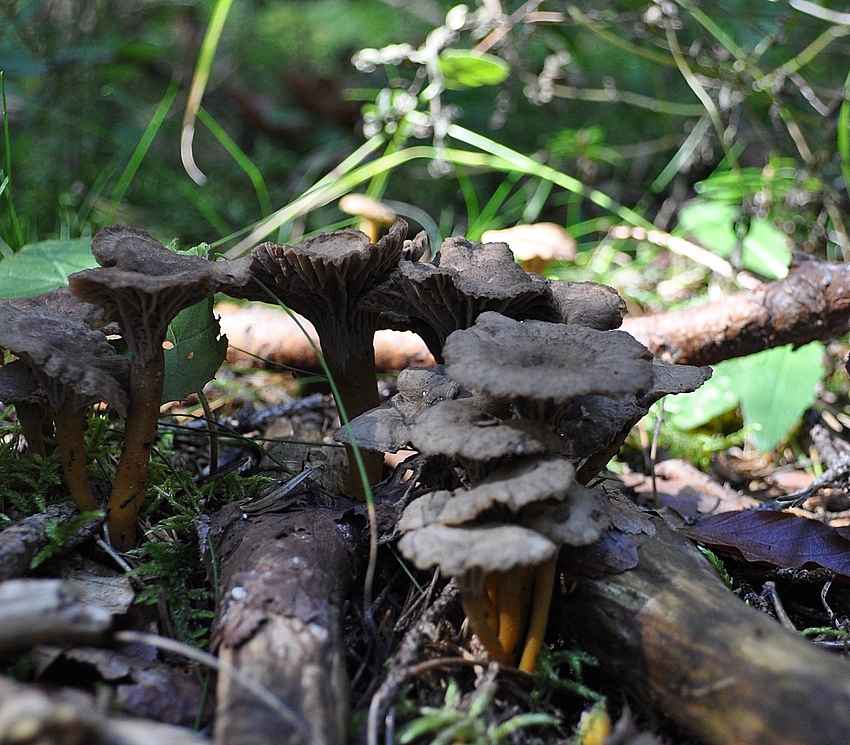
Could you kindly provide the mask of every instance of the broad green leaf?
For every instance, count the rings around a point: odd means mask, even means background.
[[[445,87],[453,90],[499,84],[506,79],[510,71],[510,65],[499,57],[485,53],[478,53],[471,50],[447,49],[440,54],[440,65],[444,80]]]
[[[816,387],[823,375],[824,346],[819,342],[813,342],[795,351],[790,345],[769,350],[728,362],[741,405],[745,426],[752,427],[752,442],[757,449],[763,452],[771,451],[799,420],[802,415],[815,399]]]
[[[668,397],[665,401],[665,414],[669,422],[678,429],[687,431],[701,426],[740,404],[745,426],[750,430],[752,443],[759,451],[766,452],[771,451],[799,420],[802,414],[815,398],[816,387],[823,375],[824,346],[818,342],[813,342],[797,350],[789,346],[764,351],[742,358],[725,361],[714,366],[714,375],[700,388],[691,394]]]
[[[35,295],[55,289],[66,284],[68,276],[77,271],[98,266],[91,252],[91,237],[69,240],[51,240],[27,245],[11,256],[0,261],[0,298],[26,297]]]
[[[738,210],[737,206],[719,201],[707,200],[696,200],[680,211],[677,234],[693,237],[705,248],[725,258],[729,257],[737,244],[734,223]],[[791,257],[786,235],[767,220],[754,218],[743,241],[741,260],[744,267],[770,279],[780,279],[787,275]]]
[[[213,378],[225,358],[227,347],[227,340],[225,336],[220,335],[220,326],[212,311],[213,301],[209,299],[180,312],[169,326],[166,340],[175,346],[165,349],[165,381],[162,402],[184,399],[191,393],[202,389],[205,384]]]
[[[739,400],[734,381],[724,363],[714,366],[713,376],[694,392],[684,395],[668,396],[664,401],[665,418],[677,429],[686,431],[698,428],[738,406]]]

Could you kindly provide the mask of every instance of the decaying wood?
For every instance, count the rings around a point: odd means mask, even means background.
[[[0,652],[23,649],[32,645],[48,643],[79,644],[103,641],[112,624],[112,616],[106,609],[84,603],[82,595],[72,583],[57,579],[35,579],[27,580],[15,579],[0,583]]]
[[[741,601],[721,581],[715,571],[692,544],[657,517],[644,515],[625,499],[615,497],[610,506],[612,525],[595,546],[563,550],[559,562],[565,576],[564,608],[556,620],[562,633],[599,659],[604,670],[624,688],[708,745],[739,745],[744,742],[765,745],[845,745],[850,739],[850,664],[822,650]]]
[[[850,264],[807,260],[793,266],[786,278],[698,306],[639,317],[625,318],[622,328],[632,334],[658,356],[673,356],[678,362],[696,365],[705,365],[787,344],[801,345],[816,340],[826,340],[840,336],[847,331],[850,314]]]
[[[350,581],[356,576],[361,531],[343,511],[311,506],[304,510],[244,516],[238,505],[230,505],[214,516],[209,530],[220,572],[220,602],[211,641],[222,659],[261,683],[293,711],[287,719],[225,675],[220,678],[217,694],[218,713],[214,740],[223,745],[270,743],[339,745],[347,740],[348,688],[341,628],[341,605]]]
[[[199,745],[210,742],[198,734],[182,728],[151,722],[109,716],[96,705],[92,696],[77,690],[66,689],[50,693],[40,687],[20,683],[0,676],[0,743],[96,743],[100,745]]]
[[[43,512],[25,518],[0,532],[0,581],[28,575],[33,557],[48,544],[47,529],[51,526],[65,523],[78,514],[77,506],[71,500],[50,506]],[[97,529],[103,524],[103,518],[87,524],[77,535],[66,542],[65,547],[68,552],[80,543],[92,537]]]

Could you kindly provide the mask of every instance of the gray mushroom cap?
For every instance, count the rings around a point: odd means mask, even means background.
[[[0,309],[0,347],[9,350],[30,366],[54,409],[60,409],[71,396],[73,408],[80,409],[102,401],[114,407],[121,416],[126,416],[128,361],[116,353],[102,333],[91,329],[84,323],[49,308],[18,308],[3,305]]]
[[[487,478],[470,490],[437,491],[426,494],[411,502],[404,511],[399,522],[399,529],[403,532],[419,529],[431,524],[450,525],[461,525],[483,517],[499,506],[516,514],[525,507],[536,503],[564,499],[573,485],[574,468],[570,462],[561,458],[548,458],[529,461],[518,465],[513,464],[496,470]]]
[[[410,444],[410,425],[419,413],[437,402],[453,398],[460,393],[460,387],[445,375],[441,365],[426,368],[410,367],[400,372],[397,380],[398,392],[387,403],[363,413],[350,421],[351,430],[359,446],[368,450],[394,453]],[[334,439],[338,442],[350,444],[348,428],[342,427],[334,433]]]
[[[427,569],[438,564],[443,574],[450,577],[459,577],[475,572],[491,573],[509,571],[521,566],[536,566],[554,557],[558,549],[554,543],[534,530],[515,525],[506,525],[455,527],[434,524],[405,534],[399,541],[399,551],[420,569]]]
[[[534,320],[518,322],[496,313],[483,313],[472,328],[455,332],[447,339],[444,351],[446,372],[459,383],[475,391],[482,391],[500,399],[566,403],[584,395],[601,394],[617,398],[643,393],[651,388],[653,381],[652,355],[646,348],[627,333],[615,330],[603,331],[572,324],[553,324]]]
[[[565,545],[578,546],[587,545],[598,539],[602,532],[609,524],[605,507],[608,498],[597,489],[590,489],[578,483],[572,483],[565,496],[559,503],[552,505],[531,505],[523,511],[519,523],[540,533],[560,546]]]
[[[559,452],[561,441],[543,424],[534,420],[514,419],[498,419],[480,408],[475,397],[440,402],[424,410],[409,427],[409,438],[412,445],[421,452],[431,455],[443,455],[468,461],[483,462],[511,456],[523,456]]]
[[[104,308],[110,320],[118,323],[125,339],[132,352],[134,365],[144,366],[157,354],[170,323],[180,311],[210,297],[232,278],[226,265],[237,262],[211,262],[201,257],[177,254],[169,250],[143,230],[121,226],[111,226],[100,231],[93,240],[92,251],[101,267],[78,272],[69,276],[69,287],[76,297]]]
[[[600,330],[612,330],[621,326],[626,309],[626,303],[616,290],[608,286],[592,282],[570,282],[558,280],[548,280],[555,303],[559,310],[562,322],[568,324],[577,324]]]
[[[425,340],[436,359],[441,359],[442,345],[450,332],[470,327],[483,311],[497,311],[517,319],[534,318],[554,321],[560,320],[548,284],[543,278],[526,273],[515,261],[506,243],[479,244],[456,236],[444,241],[440,252],[431,263],[400,261],[397,272],[364,299],[364,307],[397,313],[421,320],[433,331],[435,337]]]
[[[33,370],[25,361],[18,359],[5,364],[0,370],[0,402],[7,405],[20,403],[27,404],[35,404],[44,406],[48,404],[47,396]]]

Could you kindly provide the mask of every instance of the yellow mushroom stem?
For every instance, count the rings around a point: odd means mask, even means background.
[[[533,597],[529,627],[520,663],[519,669],[529,673],[533,673],[536,663],[537,657],[542,647],[548,619],[556,572],[557,555],[537,568],[535,572]]]
[[[131,362],[129,389],[129,399],[123,447],[108,504],[107,529],[112,546],[121,551],[130,550],[136,543],[136,519],[146,492],[149,462],[155,438],[164,381],[164,353],[160,346],[153,360],[143,367]]]
[[[44,443],[44,424],[47,418],[45,407],[39,404],[20,402],[15,405],[17,418],[21,428],[21,432],[26,440],[30,455],[39,455],[46,458],[46,451]]]
[[[490,626],[495,634],[499,635],[499,614],[498,610],[499,606],[499,576],[496,572],[485,576],[485,587],[486,593],[484,599],[487,616]]]
[[[524,597],[524,586],[529,585],[530,572],[528,568],[521,566],[507,572],[499,573],[498,578],[499,587],[498,594],[498,616],[499,620],[498,633],[499,640],[512,664],[515,660],[515,651],[521,637],[526,618],[527,601]]]
[[[71,396],[66,402],[55,414],[55,430],[67,487],[73,500],[80,512],[98,510],[99,506],[91,491],[87,476],[87,468],[84,438],[86,419],[86,409],[74,411]]]
[[[491,659],[502,664],[507,664],[508,656],[492,626],[493,621],[488,617],[487,608],[487,595],[484,582],[471,577],[461,581],[460,595],[463,609],[474,633],[490,655]]]

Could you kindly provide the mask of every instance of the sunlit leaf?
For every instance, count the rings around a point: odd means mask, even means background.
[[[91,237],[68,240],[50,240],[27,245],[11,256],[0,261],[0,298],[26,297],[36,295],[66,285],[68,276],[76,271],[96,267],[97,263],[91,252]]]
[[[213,301],[209,299],[179,313],[170,325],[166,339],[168,345],[174,346],[165,349],[165,381],[162,402],[184,399],[191,393],[202,389],[205,384],[215,376],[216,372],[224,360],[227,347],[227,340],[220,332],[220,326],[212,311]]]
[[[447,49],[440,54],[440,65],[446,88],[451,89],[460,89],[499,84],[506,79],[510,71],[508,63],[498,57],[485,53],[478,53],[471,50]]]

